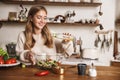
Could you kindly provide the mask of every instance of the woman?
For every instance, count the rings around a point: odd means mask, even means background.
[[[47,9],[46,11],[45,7],[41,6],[35,6],[31,7],[28,13],[28,17],[26,26],[25,31],[21,32],[18,37],[18,41],[16,47],[17,55],[19,56],[21,61],[28,62],[32,62],[30,63],[34,64],[36,63],[35,56],[36,55],[40,55],[44,54],[49,55],[56,55],[56,49],[54,41],[52,36],[48,28],[46,23],[47,15]],[[55,58],[50,58],[53,59]]]

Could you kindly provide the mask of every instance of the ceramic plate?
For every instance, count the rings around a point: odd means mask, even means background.
[[[16,66],[20,64],[20,61],[15,62],[17,63],[9,64],[0,64],[0,67],[5,67]]]

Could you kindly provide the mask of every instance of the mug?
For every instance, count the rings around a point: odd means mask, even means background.
[[[83,63],[79,63],[77,66],[78,70],[78,75],[85,75],[86,73],[86,71],[87,65]]]

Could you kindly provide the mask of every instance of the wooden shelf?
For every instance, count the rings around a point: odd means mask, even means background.
[[[84,6],[88,7],[86,6],[91,7],[89,6],[93,7],[96,7],[102,5],[102,3],[95,3],[81,2],[76,3],[78,2],[56,2],[42,1],[12,1],[2,0],[1,2],[8,4],[21,4],[32,5],[36,4],[35,5],[37,4],[44,5],[59,6]]]
[[[53,24],[60,25],[64,25],[68,26],[66,25],[71,26],[69,25],[74,26],[72,25],[77,26],[94,26],[92,27],[97,26],[101,25],[100,24],[96,24],[88,23],[84,24],[80,23],[47,23],[49,24]]]
[[[84,24],[80,23],[58,23],[48,22],[48,25],[60,25],[71,26],[69,25],[74,26],[72,25],[77,26],[94,26],[92,27],[96,26],[99,26],[101,24],[96,24],[88,23]],[[10,23],[8,24],[13,23],[13,24],[16,23],[22,23],[20,24],[25,23],[27,22],[14,21],[0,21],[1,25],[3,23]]]

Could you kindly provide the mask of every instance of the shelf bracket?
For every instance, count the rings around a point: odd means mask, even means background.
[[[0,29],[2,27],[2,23],[0,23]]]

